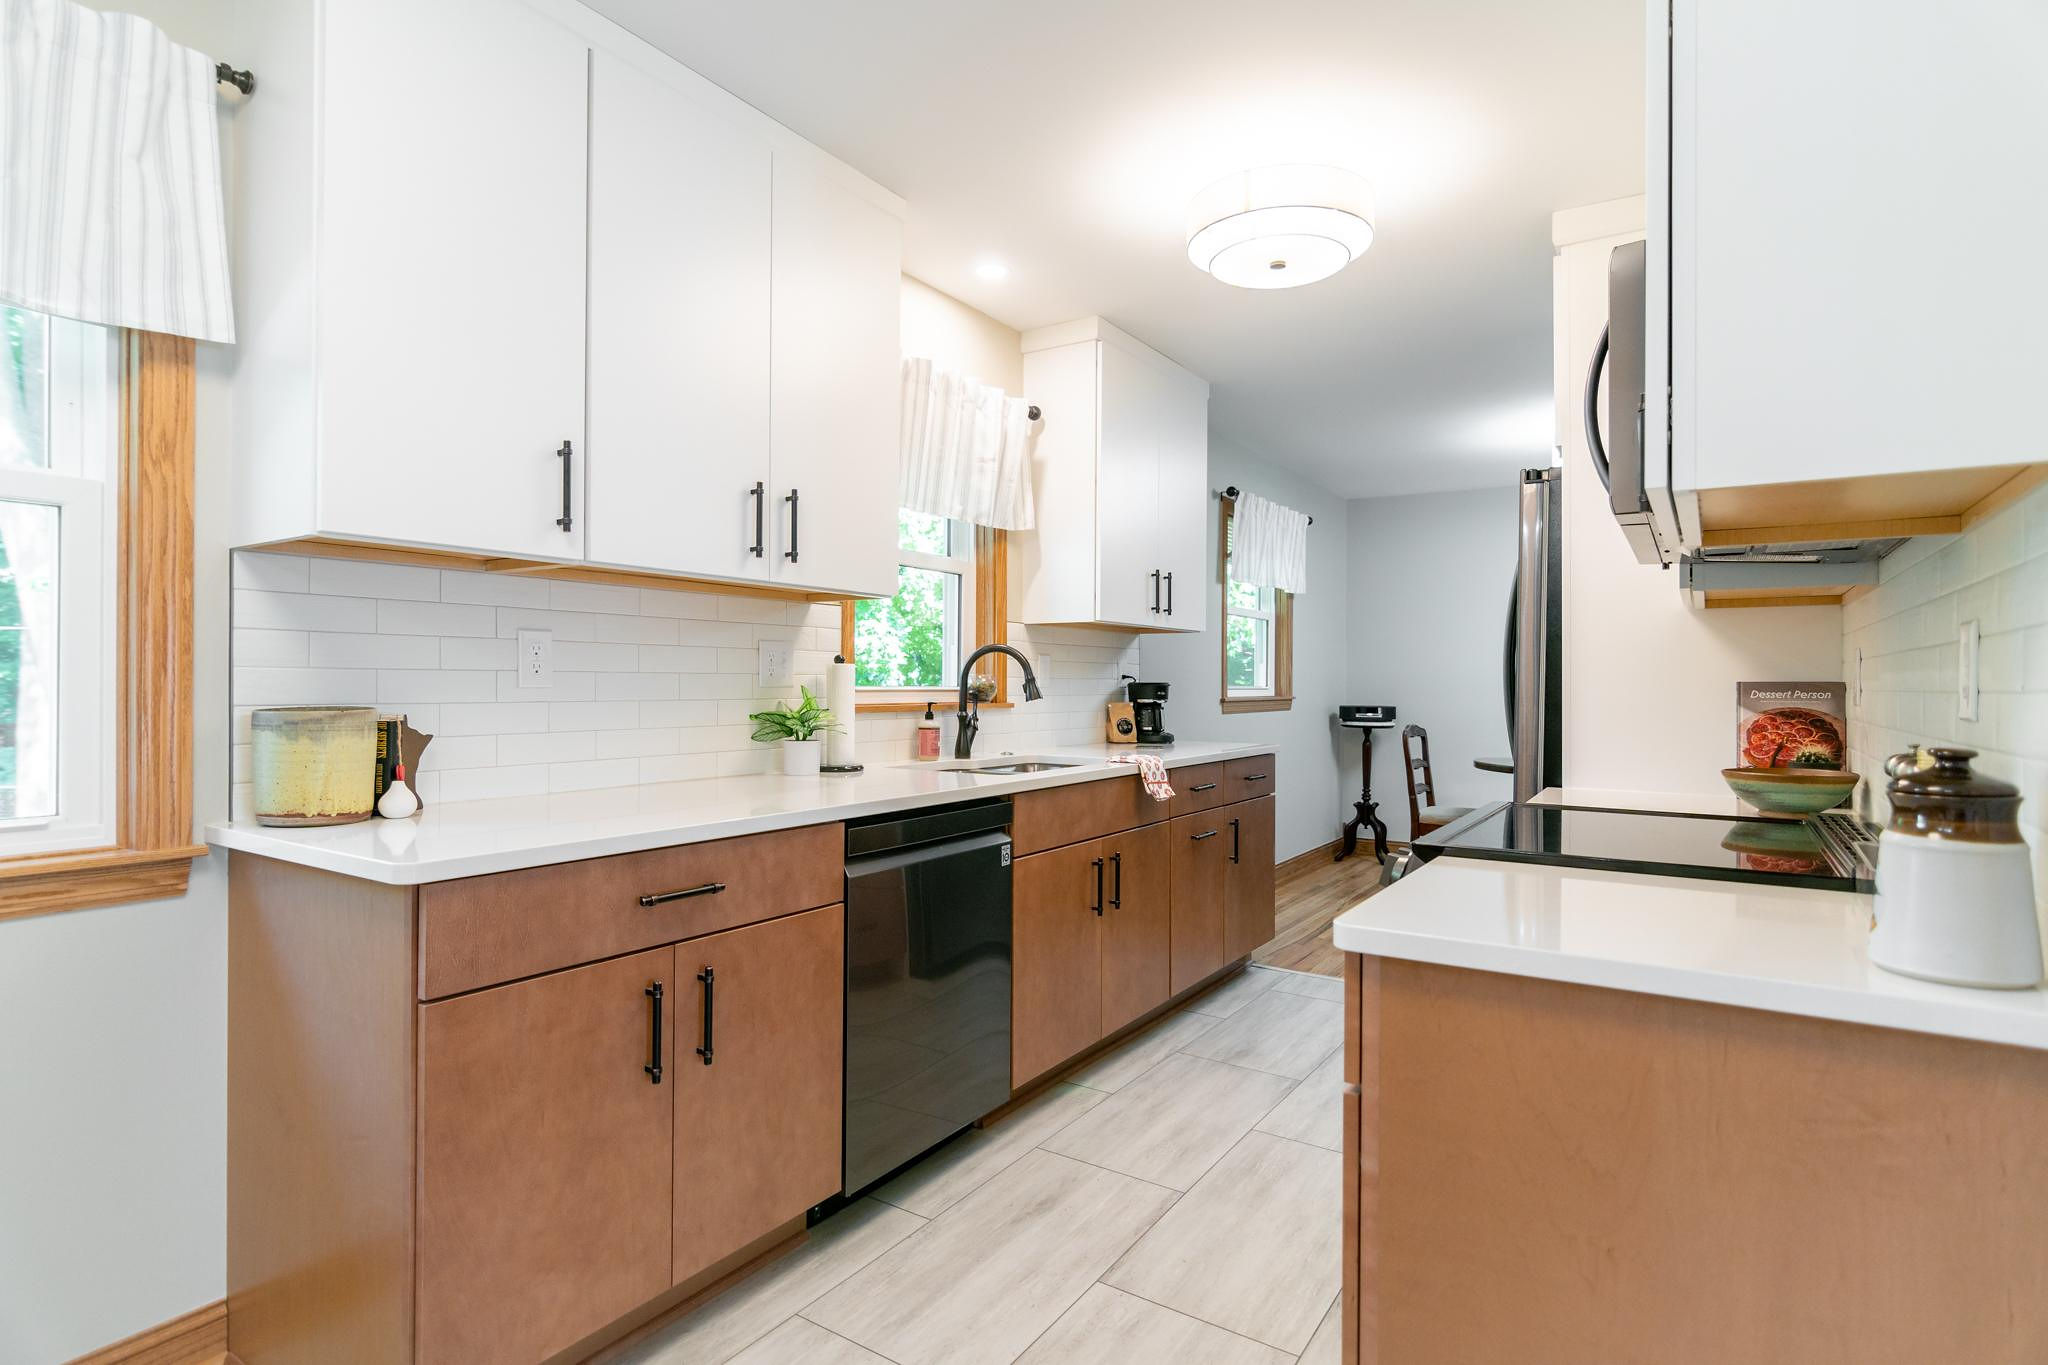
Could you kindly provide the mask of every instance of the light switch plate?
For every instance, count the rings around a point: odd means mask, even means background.
[[[1962,623],[1959,633],[1957,715],[1959,719],[1972,722],[1979,720],[1980,686],[1980,624],[1976,619]]]
[[[761,640],[758,646],[758,684],[762,686],[788,686],[793,680],[793,644],[787,641]]]
[[[517,685],[519,689],[548,688],[554,686],[552,647],[552,632],[544,629],[522,629],[517,632]]]

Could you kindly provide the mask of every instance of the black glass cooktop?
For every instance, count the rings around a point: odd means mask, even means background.
[[[1814,820],[1716,817],[1504,804],[1468,816],[1415,842],[1416,853],[1426,861],[1437,856],[1471,857],[1844,890],[1869,889],[1853,857]]]

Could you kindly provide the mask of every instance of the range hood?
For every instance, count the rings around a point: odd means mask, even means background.
[[[1713,546],[1694,551],[1680,560],[1681,587],[1699,608],[1838,604],[1849,591],[1878,584],[1881,559],[1905,543],[1906,536],[1880,538]]]

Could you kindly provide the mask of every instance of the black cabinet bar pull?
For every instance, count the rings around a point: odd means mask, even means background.
[[[1150,575],[1152,582],[1153,596],[1151,609],[1156,615],[1160,610],[1161,571],[1153,570]]]
[[[1242,779],[1249,782],[1255,782],[1264,781],[1269,778],[1269,774],[1263,772],[1259,773],[1247,774]]]
[[[714,969],[707,965],[695,978],[703,984],[701,1029],[703,1042],[696,1050],[703,1060],[705,1066],[713,1065],[714,987]]]
[[[1214,782],[1199,784],[1193,786],[1189,789],[1191,794],[1214,790],[1218,784]]]
[[[790,547],[785,552],[785,558],[793,564],[799,561],[799,494],[797,489],[793,488],[785,499],[789,507]]]
[[[1190,835],[1191,841],[1199,841],[1215,837],[1220,831],[1212,828],[1206,831]]]
[[[765,557],[765,483],[757,481],[751,492],[754,503],[755,534],[750,552],[755,558]]]
[[[721,893],[726,889],[726,884],[713,882],[693,887],[660,893],[645,894],[638,897],[640,906],[649,908],[678,900]]]
[[[1172,593],[1173,581],[1173,573],[1169,571],[1164,574],[1165,596],[1165,615],[1173,615],[1173,597]]]
[[[1099,918],[1104,913],[1104,875],[1105,859],[1095,857],[1092,861],[1095,878],[1095,897],[1092,909]]]
[[[572,493],[573,447],[571,441],[565,439],[556,453],[561,462],[561,514],[556,520],[556,526],[566,534],[573,529]]]
[[[1233,843],[1230,858],[1231,863],[1239,863],[1241,859],[1241,821],[1234,817],[1230,822],[1233,833]]]
[[[1109,903],[1112,908],[1121,908],[1121,851],[1112,854],[1110,860],[1114,867],[1114,876],[1113,889]]]
[[[662,1048],[664,987],[662,982],[656,981],[646,988],[645,993],[651,1002],[650,1051],[651,1061],[643,1067],[653,1085],[661,1084],[663,1075]]]

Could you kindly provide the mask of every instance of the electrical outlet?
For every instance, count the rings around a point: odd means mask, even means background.
[[[1959,632],[1957,718],[1973,722],[1979,720],[1980,678],[1980,624],[1976,619],[1962,623]]]
[[[517,632],[517,686],[521,689],[553,687],[554,675],[552,648],[552,632],[544,629],[522,629]]]
[[[793,682],[793,645],[790,641],[763,640],[758,643],[758,683],[762,686],[786,686]]]

